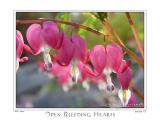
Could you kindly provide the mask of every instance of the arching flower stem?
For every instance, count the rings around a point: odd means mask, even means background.
[[[126,51],[128,55],[132,57],[142,68],[144,68],[144,64],[142,60],[138,58],[136,54],[130,50],[125,46],[117,33],[112,27],[108,21],[106,20],[103,22],[104,26],[109,30],[111,34],[107,34],[107,35],[103,33],[89,27],[84,25],[82,25],[75,23],[67,21],[64,21],[52,19],[48,19],[44,18],[44,19],[28,20],[16,20],[16,25],[21,24],[29,24],[38,23],[40,24],[44,22],[45,21],[49,21],[47,20],[54,21],[56,23],[64,24],[74,26],[75,28],[79,28],[83,29],[87,31],[89,31],[93,33],[103,37],[105,40],[109,40],[114,43],[118,44]],[[115,36],[116,37],[118,41],[115,40],[113,36],[114,34]]]

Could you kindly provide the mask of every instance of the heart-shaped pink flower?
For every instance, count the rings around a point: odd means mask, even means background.
[[[52,65],[54,66],[53,67],[50,73],[54,76],[58,78],[58,83],[61,85],[63,85],[69,82],[70,79],[71,81],[71,73],[70,75],[71,66],[70,65],[66,66],[62,66],[56,63]]]
[[[107,56],[108,64],[113,71],[116,72],[117,72],[120,66],[123,59],[123,54],[122,50],[118,45],[114,44],[110,44],[106,46],[106,52]]]
[[[43,49],[43,48],[47,46],[53,48],[57,49],[58,48],[61,46],[63,38],[63,32],[61,32],[58,28],[58,27],[54,22],[50,21],[45,21],[42,25],[38,24],[34,24],[30,25],[28,29],[27,30],[26,36],[29,44],[31,47],[31,51],[27,49],[30,53],[37,54],[39,54]]]
[[[81,37],[77,35],[73,35],[71,38],[71,42],[73,43],[74,47],[74,59],[75,59],[79,60],[84,61],[86,56],[87,50],[86,44],[83,39],[82,37],[81,39]]]
[[[67,66],[70,62],[74,55],[74,53],[75,49],[70,37],[65,35],[64,34],[63,41],[63,42],[61,46],[57,51],[58,51],[58,54],[56,55],[54,55],[54,60],[58,62],[61,66]]]
[[[106,66],[107,64],[107,58],[105,48],[101,45],[96,45],[91,49],[90,54],[90,56],[89,57],[92,64],[94,68],[94,71],[99,74],[101,74]]]
[[[30,25],[28,29],[27,30],[26,36],[30,47],[29,47],[26,45],[24,45],[25,50],[30,53],[34,55],[36,55],[40,53],[41,52],[43,53],[43,57],[45,62],[45,66],[44,66],[47,71],[49,71],[52,67],[52,63],[49,52],[50,48],[52,48],[57,49],[61,47],[63,40],[63,36],[64,36],[63,32],[61,32],[58,28],[58,27],[54,22],[50,21],[44,21],[42,25],[38,24],[34,24]]]
[[[127,90],[131,81],[132,77],[132,71],[130,67],[127,67],[125,71],[117,73],[117,78],[120,82],[121,86],[123,90]],[[126,61],[124,59],[121,64],[123,65],[121,66],[125,66],[126,65]]]
[[[81,78],[80,81],[82,81],[86,79],[92,79],[95,77],[93,76],[94,74],[91,69],[88,65],[83,63],[84,62],[80,62],[77,64],[78,70],[79,68]]]
[[[19,62],[26,62],[28,59],[28,57],[23,57],[21,58],[23,52],[23,48],[24,44],[23,37],[20,31],[16,30],[16,67],[17,65],[16,70],[18,70],[19,66]]]

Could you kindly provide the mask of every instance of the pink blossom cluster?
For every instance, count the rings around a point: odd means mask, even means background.
[[[120,46],[116,44],[109,44],[105,46],[101,45],[96,45],[91,49],[87,49],[87,46],[83,38],[78,35],[74,35],[70,36],[67,35],[62,31],[58,28],[57,24],[51,21],[46,21],[41,24],[33,24],[29,26],[26,33],[26,37],[29,45],[24,44],[23,38],[21,33],[17,29],[16,34],[16,57],[17,71],[19,67],[19,62],[26,62],[28,59],[28,57],[22,57],[23,49],[30,54],[35,55],[42,53],[44,58],[43,62],[39,62],[39,68],[54,78],[57,78],[58,85],[61,85],[64,91],[68,91],[75,83],[81,83],[83,87],[87,90],[89,90],[91,84],[96,84],[100,90],[105,90],[109,92],[114,92],[115,88],[111,76],[111,72],[115,73],[120,84],[120,88],[118,91],[118,96],[121,101],[123,106],[127,106],[127,104],[131,101],[135,102],[135,98],[133,93],[129,90],[129,86],[132,78],[132,70],[130,67],[131,62],[124,60],[123,56],[123,52]],[[51,55],[49,53],[51,49],[54,49],[55,54]]]

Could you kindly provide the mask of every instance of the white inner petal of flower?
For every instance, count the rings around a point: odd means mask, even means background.
[[[43,58],[45,63],[45,67],[47,67],[44,69],[49,70],[52,68],[52,63],[51,58],[49,52],[49,48],[47,46],[43,46],[45,47],[41,47],[43,48],[41,49],[43,53]]]
[[[84,80],[82,83],[82,87],[85,88],[86,91],[89,91],[90,87],[88,80]]]
[[[112,82],[110,74],[112,73],[112,71],[109,67],[103,70],[105,71],[103,72],[106,76],[107,82],[107,86],[106,87],[108,91],[112,92],[114,89],[114,84]]]
[[[79,78],[80,74],[78,67],[76,66],[76,62],[73,61],[72,64],[71,71],[72,81],[76,83],[77,83]]]
[[[107,87],[105,82],[101,80],[100,80],[98,84],[98,89],[101,90],[106,90],[106,86]]]
[[[118,96],[120,99],[123,106],[124,107],[126,107],[128,103],[130,98],[131,98],[131,91],[129,89],[127,90],[120,89],[118,92]]]

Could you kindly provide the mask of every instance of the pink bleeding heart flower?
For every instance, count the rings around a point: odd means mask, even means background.
[[[16,30],[16,58],[20,58],[22,54],[23,50],[23,45],[24,43],[22,33],[21,35],[20,31]]]
[[[78,68],[80,72],[80,80],[79,81],[82,85],[84,89],[85,87],[85,89],[87,92],[90,88],[90,84],[92,78],[93,80],[93,76],[89,74],[88,74],[87,70],[90,71],[92,71],[88,65],[83,63],[84,62],[79,62],[77,65]]]
[[[121,85],[122,85],[122,89],[125,88],[125,89],[127,88],[127,84],[129,84],[131,79],[131,78],[129,78],[130,76],[131,77],[131,73],[130,70],[132,69],[128,68],[131,63],[130,61],[124,61],[123,58],[123,52],[120,46],[119,46],[115,44],[110,44],[106,46],[106,50],[107,58],[108,61],[107,62],[108,65],[107,66],[106,73],[105,71],[108,81],[109,79],[108,84],[109,82],[108,86],[109,84],[108,88],[113,88],[113,82],[112,84],[110,75],[112,71],[113,72],[117,73],[118,79],[122,78],[120,81]],[[127,78],[126,78],[129,81],[123,80],[124,78],[125,80],[125,78],[122,77],[125,76],[126,74],[126,77],[128,76],[128,78]],[[128,70],[130,72],[127,72]],[[125,70],[126,72],[124,72]]]
[[[90,67],[86,64],[82,62],[80,62],[77,64],[79,71],[80,69],[80,82],[81,82],[83,87],[87,90],[89,90],[90,86],[89,84],[92,83],[98,85],[98,87],[100,90],[104,90],[106,86],[107,81],[106,80],[106,76],[103,74],[102,74],[98,76],[94,76],[93,74],[94,74]]]
[[[71,65],[66,66],[62,66],[56,63],[52,65],[54,66],[53,67],[50,73],[55,77],[59,78],[58,79],[57,81],[59,85],[61,85],[64,91],[68,91],[73,84],[72,83],[70,71],[71,71]]]
[[[108,91],[112,92],[114,89],[114,84],[112,82],[110,74],[112,73],[112,68],[111,70],[109,63],[111,62],[108,60],[113,60],[108,58],[110,57],[107,56],[107,51],[102,45],[96,45],[92,50],[91,48],[90,57],[91,63],[92,63],[96,73],[95,77],[96,77],[103,74],[105,75],[105,82],[100,82],[102,83],[98,85],[102,86],[104,87],[98,87],[101,88],[105,89],[106,87],[107,91]],[[109,50],[108,51],[112,51],[114,54],[114,51],[113,51],[108,47]],[[111,52],[108,53],[112,54]]]
[[[128,65],[126,68],[127,62],[128,61],[123,60],[121,63],[121,65],[118,71],[119,71],[121,72],[117,72],[117,79],[119,80],[121,87],[121,88],[118,93],[118,95],[121,101],[123,106],[126,107],[128,103],[132,96],[132,94],[130,90],[129,91],[129,87],[132,77],[132,71],[130,67]]]
[[[110,67],[114,72],[118,71],[119,68],[123,59],[123,54],[122,50],[118,45],[114,44],[110,44],[106,46],[106,51],[107,55],[108,63]]]
[[[64,35],[64,39],[61,47],[56,51],[58,51],[58,55],[54,55],[54,60],[58,62],[60,65],[65,66],[71,63],[72,66],[71,71],[73,81],[77,82],[79,78],[79,68],[78,70],[77,65],[78,61],[86,62],[88,57],[89,56],[87,51],[86,50],[86,45],[84,41],[80,36],[75,35],[71,37],[65,36]]]
[[[23,51],[23,46],[24,44],[23,37],[20,31],[16,30],[16,67],[17,65],[16,70],[18,70],[19,66],[19,62],[26,62],[28,59],[28,57],[25,57],[21,58]]]
[[[81,60],[82,62],[85,61],[86,57],[87,49],[86,44],[83,39],[84,38],[79,37],[81,36],[73,35],[71,39],[71,40],[74,45],[74,51],[75,49],[74,54],[74,59]]]
[[[104,82],[106,84],[107,84],[106,77],[104,74],[100,74],[99,76],[91,77],[90,81],[94,84],[98,85],[99,83]]]
[[[34,52],[32,53],[37,54],[39,54],[42,50],[42,48],[46,46],[46,45],[52,48],[58,49],[57,48],[61,45],[63,38],[62,40],[63,36],[63,34],[60,30],[59,32],[58,26],[53,22],[51,21],[47,21],[42,24],[43,25],[38,24],[34,24],[30,25],[28,29],[27,30],[26,36],[29,44]]]
[[[41,38],[41,25],[39,24],[33,24],[30,26],[29,27],[27,30],[26,37],[30,46],[31,46],[31,48],[34,52],[33,53],[35,54],[39,54],[41,52],[41,48],[43,43],[43,40]],[[30,52],[32,53],[32,51]]]
[[[56,49],[60,48],[63,41],[63,32],[61,32],[58,28],[58,27],[54,22],[50,21],[45,21],[42,25],[38,24],[34,24],[30,25],[28,29],[27,30],[26,36],[29,44],[31,47],[31,48],[25,45],[24,47],[26,50],[27,51],[32,54],[35,55],[40,54],[38,53],[43,52],[43,55],[45,63],[46,70],[50,70],[52,66],[52,62],[49,53],[49,48],[53,48]]]
[[[57,51],[58,51],[58,55],[55,55],[53,56],[54,60],[62,66],[67,66],[70,62],[74,54],[74,46],[72,42],[71,43],[71,38],[68,36],[64,35],[63,40],[63,42],[61,46]]]
[[[122,73],[127,70],[127,69],[131,63],[131,61],[129,60],[122,60],[121,65],[119,67],[118,71],[115,72],[120,73]]]
[[[130,67],[127,67],[127,69],[125,71],[120,73],[121,72],[117,73],[117,78],[120,82],[121,86],[123,90],[127,90],[129,87],[130,81],[131,83],[132,75],[132,71]],[[126,61],[124,59],[121,64],[121,66],[125,66],[126,65]]]
[[[60,66],[59,64],[55,63],[52,65],[54,66],[51,72],[52,74],[60,79],[60,78],[64,80],[62,83],[61,83],[59,84],[63,84],[64,81],[65,83],[65,80],[69,79],[71,77],[70,72],[71,66],[70,65],[66,66]]]
[[[79,36],[75,35],[71,37],[65,35],[63,38],[64,39],[62,44],[60,48],[59,50],[58,48],[58,55],[55,55],[54,58],[59,64],[63,66],[67,65],[72,61],[70,60],[74,61],[76,60],[85,61],[86,59],[86,55],[88,55],[86,50],[86,48],[87,50],[86,45],[83,39]]]
[[[61,86],[62,86],[63,90],[66,92],[72,87],[73,83],[72,83],[70,71],[71,71],[71,65],[66,66],[62,66],[56,63],[51,64],[53,65],[52,69],[49,71],[47,71],[48,76],[52,78],[55,78],[56,79],[58,84]],[[40,70],[44,72],[46,72],[46,70],[44,68],[44,64],[46,63],[42,62],[39,62],[38,65]]]
[[[108,91],[112,92],[114,90],[114,86],[111,80],[111,76],[110,75],[112,71],[112,70],[108,64],[108,59],[106,54],[106,50],[105,47],[104,47],[101,45],[97,45],[93,47],[90,52],[90,56],[89,57],[92,64],[94,68],[94,72],[90,71],[92,70],[86,69],[87,73],[91,74],[92,75],[96,78],[99,76],[101,76],[103,73],[105,76],[105,80],[107,84],[106,87]],[[103,83],[105,83],[104,81]],[[104,84],[103,85],[104,87]]]
[[[123,58],[123,52],[120,46],[119,46],[115,44],[110,44],[106,46],[106,50],[108,62],[108,66],[112,69],[113,72],[118,73],[124,72],[128,67],[131,63],[131,61],[129,60],[125,62],[122,61],[124,61]]]
[[[80,72],[81,80],[82,81],[86,79],[93,79],[94,78],[93,73],[94,74],[91,69],[88,65],[83,63],[84,62],[79,62],[77,65],[78,68]],[[91,72],[92,74],[90,74]]]
[[[51,21],[46,21],[48,22],[44,22],[42,28],[43,26],[42,33],[43,39],[47,45],[48,45],[52,48],[58,49],[59,48],[60,48],[63,41],[63,34],[64,34],[63,32],[59,30],[57,24],[55,24],[55,23]]]
[[[90,88],[90,79],[94,76],[92,76],[89,74],[87,74],[86,69],[86,68],[89,69],[91,68],[87,67],[89,66],[83,63],[84,62],[79,62],[77,65],[78,68],[80,72],[80,77],[79,81],[82,85],[82,86],[87,92]]]
[[[90,54],[90,56],[89,57],[92,64],[94,68],[94,71],[99,74],[101,74],[106,66],[107,64],[107,60],[105,48],[101,45],[96,45],[91,49]]]

